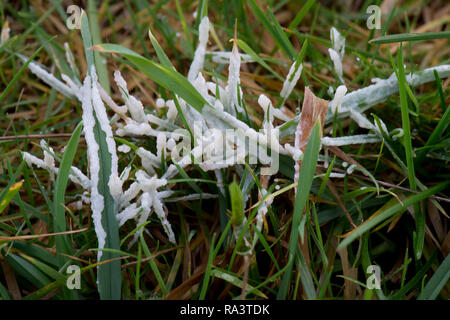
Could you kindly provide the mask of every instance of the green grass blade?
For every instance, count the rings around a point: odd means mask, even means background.
[[[212,237],[211,243],[210,247],[208,260],[202,285],[199,297],[199,300],[204,300],[206,295],[206,293],[209,283],[210,278],[212,274],[211,273],[213,265],[215,254],[214,245],[216,236],[215,232]]]
[[[3,91],[0,97],[0,103],[1,103],[20,76],[25,69],[26,69],[30,62],[34,61],[33,60],[42,49],[43,48],[42,46],[37,50],[33,53],[33,54],[26,62],[15,74],[12,80],[11,80]]]
[[[118,226],[116,218],[116,212],[117,210],[114,198],[111,194],[109,187],[109,180],[112,170],[112,155],[109,150],[106,139],[106,132],[102,130],[93,109],[92,112],[96,121],[93,131],[94,136],[98,146],[98,154],[100,165],[98,185],[98,193],[103,196],[103,201],[104,205],[101,222],[106,234],[105,244],[104,249],[120,250],[120,243]],[[104,251],[101,257],[101,261],[116,259],[108,263],[100,265],[98,269],[98,287],[101,299],[108,300],[116,300],[121,298],[121,262],[117,259],[119,256],[115,251]],[[87,16],[84,12],[82,15],[82,35],[85,48],[85,52],[89,70],[94,64],[94,57],[93,52],[90,48],[92,43]]]
[[[421,163],[424,159],[429,151],[431,151],[433,145],[435,145],[442,136],[443,134],[446,130],[450,122],[450,106],[448,106],[444,114],[438,123],[427,141],[424,146],[424,149],[417,152],[417,163]]]
[[[148,261],[152,270],[153,271],[161,290],[163,296],[167,296],[167,289],[164,281],[156,264],[154,260],[154,258],[153,258]],[[144,237],[144,233],[143,231],[140,235],[140,243],[147,258],[149,258],[152,256],[150,251],[145,241]]]
[[[440,32],[434,32],[420,33],[414,34],[408,33],[389,35],[376,38],[369,41],[369,43],[380,44],[390,43],[415,41],[424,40],[446,39],[450,39],[450,31],[444,31]]]
[[[14,184],[6,190],[5,194],[3,198],[0,203],[0,213],[2,213],[2,212],[14,197],[19,191],[24,181],[25,180],[21,180],[21,181]]]
[[[399,90],[402,122],[402,126],[404,134],[404,138],[403,140],[405,151],[409,184],[412,191],[417,189],[415,178],[416,179],[415,175],[413,155],[409,114],[407,95],[408,85],[406,79],[404,68],[403,51],[402,45],[401,44],[398,53],[398,71],[397,73]],[[415,255],[418,260],[421,257],[424,243],[425,231],[425,214],[421,211],[419,206],[415,204],[414,209],[416,225],[416,232],[413,238],[414,241]]]
[[[347,246],[356,239],[383,221],[391,217],[395,214],[402,210],[406,210],[407,206],[413,205],[427,198],[443,189],[449,182],[445,182],[428,189],[420,193],[416,194],[409,197],[402,201],[402,203],[398,203],[389,208],[372,218],[366,221],[360,225],[355,229],[339,244],[338,249],[340,249]]]
[[[64,199],[70,171],[77,149],[82,129],[82,122],[80,122],[74,131],[67,145],[66,151],[64,152],[62,160],[55,184],[53,203],[53,218],[54,232],[66,232],[66,219],[65,214]],[[59,253],[72,254],[72,249],[68,237],[64,235],[56,238],[56,248]],[[62,265],[67,258],[60,256],[60,265]]]
[[[163,66],[167,67],[168,68],[174,68],[174,67],[157,40],[154,36],[151,30],[150,28],[148,34],[159,60]]]
[[[243,284],[243,281],[233,274],[224,270],[218,268],[214,268],[211,272],[211,275],[217,278],[219,278],[225,281],[230,283],[239,288],[242,288]],[[254,294],[264,299],[267,299],[267,297],[264,293],[247,283],[246,287],[247,295],[250,291]]]
[[[314,5],[315,1],[316,0],[308,0],[303,6],[302,8],[297,14],[290,24],[289,23],[288,29],[294,29],[300,24],[304,17],[309,11],[312,6]]]
[[[289,288],[292,268],[295,257],[298,244],[298,229],[305,205],[308,199],[314,175],[320,148],[320,123],[318,120],[312,130],[306,149],[298,181],[301,182],[301,188],[298,188],[295,201],[293,217],[291,229],[291,234],[289,244],[289,265],[286,272],[283,277],[282,283],[276,299],[285,299]]]
[[[447,255],[445,259],[433,275],[425,286],[422,293],[421,300],[434,300],[438,295],[442,289],[448,282],[450,278],[450,255]]]
[[[189,104],[200,112],[202,112],[203,107],[207,102],[187,79],[179,73],[171,68],[162,65],[147,59],[136,53],[122,46],[113,44],[102,44],[95,46],[95,50],[103,52],[122,54],[126,58],[139,70],[145,74],[157,83],[168,90],[172,90]]]
[[[229,186],[230,200],[231,198],[232,215],[231,219],[233,227],[239,226],[243,223],[244,219],[244,200],[242,192],[236,181],[233,181]]]
[[[89,20],[90,30],[92,38],[93,45],[99,44],[102,42],[96,6],[96,0],[88,0],[88,6]],[[99,52],[94,52],[94,58],[95,64],[98,75],[99,83],[108,94],[110,93],[110,85],[107,68],[106,61]]]
[[[248,3],[253,13],[257,18],[263,25],[266,30],[270,33],[279,46],[288,56],[292,61],[295,57],[295,50],[289,40],[286,34],[282,29],[278,22],[274,17],[269,7],[266,14],[256,3],[255,0],[249,0]],[[269,21],[268,15],[271,19]]]
[[[237,41],[238,46],[247,54],[251,56],[252,58],[253,59],[270,72],[281,81],[284,81],[284,78],[283,78],[275,71],[252,49],[251,49],[249,45],[239,38]]]

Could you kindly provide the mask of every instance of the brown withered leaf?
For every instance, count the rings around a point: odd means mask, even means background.
[[[301,150],[304,154],[311,132],[318,118],[320,120],[320,134],[322,135],[325,118],[328,107],[328,101],[316,97],[308,87],[305,87],[305,91],[303,104],[300,118],[295,135],[295,148]],[[310,260],[307,241],[301,241],[300,246],[304,256],[306,264],[309,266]],[[302,161],[298,160],[295,164],[295,171],[294,182],[298,182],[299,174],[301,167]],[[297,188],[295,188],[295,193],[297,192]]]
[[[328,101],[323,99],[317,98],[308,87],[305,87],[304,99],[301,112],[300,120],[295,133],[295,148],[305,152],[306,147],[313,127],[317,119],[320,118],[321,126],[321,132],[323,132],[323,128],[326,114],[328,107]],[[295,173],[294,182],[298,181],[299,174],[301,166],[301,160],[296,163],[295,168]]]
[[[312,129],[317,119],[320,117],[321,125],[321,133],[323,130],[324,123],[329,101],[322,99],[316,97],[309,88],[310,87],[305,87],[304,101],[303,102],[300,119],[295,135],[295,147],[300,149],[303,153],[305,151]]]

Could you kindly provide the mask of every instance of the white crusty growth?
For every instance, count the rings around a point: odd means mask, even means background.
[[[333,48],[328,49],[331,58],[333,62],[335,71],[339,77],[340,81],[344,83],[343,77],[343,73],[342,62],[344,56],[345,50],[345,37],[342,36],[336,28],[332,27],[330,31],[330,36]]]
[[[68,98],[72,98],[76,97],[76,93],[69,87],[48,72],[38,64],[32,61],[28,65],[28,67],[32,73],[49,85],[49,86],[54,88]],[[24,56],[19,54],[19,56],[25,63],[28,59]]]
[[[104,248],[106,237],[106,233],[102,225],[102,214],[104,207],[104,197],[99,192],[98,188],[100,167],[99,153],[99,146],[96,140],[95,141],[94,130],[95,123],[94,112],[92,102],[92,83],[91,78],[88,74],[85,78],[82,90],[82,106],[83,112],[82,116],[84,128],[83,129],[86,141],[89,164],[89,169],[91,177],[91,196],[90,198],[94,227],[98,240],[98,246],[100,249]],[[102,255],[102,251],[98,251],[98,260],[99,262]]]
[[[291,66],[287,76],[283,84],[282,91],[281,89],[280,95],[284,102],[285,99],[286,100],[294,88],[297,82],[300,77],[303,67],[303,65],[296,62],[294,62]]]
[[[131,115],[132,119],[140,123],[148,123],[147,118],[144,112],[144,108],[141,102],[129,93],[128,88],[127,90],[127,85],[121,74],[119,70],[114,71],[114,79],[119,88],[126,105]]]
[[[199,43],[194,55],[194,57],[188,73],[188,80],[192,82],[196,79],[199,73],[203,67],[206,50],[209,34],[209,21],[208,17],[204,17],[201,21],[199,28]]]

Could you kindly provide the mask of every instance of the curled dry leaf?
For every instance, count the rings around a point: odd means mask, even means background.
[[[328,105],[329,101],[323,99],[317,98],[309,88],[310,87],[305,87],[305,91],[303,104],[301,112],[300,120],[295,133],[295,148],[301,150],[302,153],[304,153],[313,127],[318,118],[320,118],[321,128],[321,132],[323,132],[323,128],[326,114],[327,114]],[[294,182],[298,181],[299,174],[301,166],[301,159],[296,162],[295,169],[295,175]]]

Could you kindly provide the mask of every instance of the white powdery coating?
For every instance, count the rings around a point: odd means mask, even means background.
[[[222,111],[223,113],[224,107],[221,101],[220,100],[216,100],[214,104],[214,108],[218,110],[218,111]]]
[[[331,102],[331,111],[334,113],[338,110],[347,91],[347,87],[344,85],[342,85],[338,87],[334,96],[334,98]]]
[[[329,48],[328,50],[330,55],[330,57],[333,62],[335,71],[337,75],[338,75],[341,82],[345,82],[343,80],[343,73],[342,62],[340,57],[338,53],[333,49]]]
[[[95,120],[93,110],[91,89],[92,91],[92,84],[90,76],[88,74],[84,80],[84,84],[82,88],[82,107],[83,111],[82,115],[85,137],[87,145],[87,151],[89,162],[89,166],[91,178],[91,196],[90,198],[94,227],[98,240],[98,245],[100,249],[104,248],[106,237],[106,233],[102,225],[102,214],[104,207],[104,197],[99,193],[98,188],[100,165],[99,154],[98,156],[99,147],[95,139],[94,132]],[[99,262],[103,253],[99,249],[97,258]]]
[[[122,211],[116,215],[116,218],[118,222],[118,226],[121,227],[126,221],[135,217],[138,213],[141,208],[137,208],[137,207],[136,203],[133,203],[133,204],[127,207]]]
[[[379,80],[375,84],[359,89],[348,94],[343,98],[342,105],[342,109],[339,113],[347,112],[351,109],[356,109],[362,112],[363,111],[378,103],[385,101],[387,97],[398,92],[398,81],[394,72],[388,79]],[[434,70],[436,70],[440,78],[450,77],[450,65],[441,65],[434,67],[428,68],[420,72],[413,74],[408,74],[406,77],[408,84],[414,87],[430,81],[434,81]]]
[[[168,221],[161,202],[157,197],[153,201],[153,207],[167,235],[169,239],[169,240],[172,244],[176,244],[176,242],[175,237],[170,224]]]
[[[280,95],[283,99],[287,99],[287,98],[290,94],[296,85],[298,80],[300,77],[303,67],[302,63],[296,68],[296,62],[294,62],[291,66],[287,76],[283,84],[282,91],[281,89]]]
[[[299,149],[301,148],[296,148],[287,143],[284,146],[284,148],[291,157],[292,157],[294,161],[298,161],[302,159],[303,155],[303,152]]]
[[[157,137],[157,158],[162,160],[163,150],[165,155],[167,154],[166,151],[166,135],[162,134],[159,134]]]
[[[340,119],[349,115],[351,109],[361,112],[369,109],[376,104],[384,102],[390,96],[398,92],[398,82],[394,72],[388,79],[380,80],[375,84],[356,90],[345,95],[342,101],[341,106],[338,111]],[[434,81],[434,70],[438,73],[439,78],[445,78],[450,76],[450,65],[441,65],[434,67],[428,68],[406,77],[409,85],[413,87],[429,82]],[[280,136],[281,139],[294,134],[296,129],[296,124],[298,123],[300,116],[298,115],[292,120],[286,128],[280,131],[281,135]],[[330,106],[326,116],[325,123],[329,123],[334,117]]]
[[[110,192],[112,196],[116,201],[116,203],[119,203],[121,199],[123,182],[125,181],[121,180],[117,174],[111,174],[108,185],[109,185]]]
[[[29,167],[33,165],[46,170],[50,173],[54,175],[58,174],[59,169],[54,166],[48,166],[45,161],[36,157],[32,155],[27,152],[23,152],[23,161],[24,159]],[[91,182],[78,168],[71,166],[71,171],[75,174],[69,174],[69,179],[76,184],[81,185],[84,189],[89,190],[91,186]]]
[[[154,174],[154,167],[158,167],[160,164],[158,157],[156,156],[151,152],[141,147],[137,149],[136,153],[141,159],[142,166],[143,166],[146,171],[152,174]]]
[[[200,194],[196,193],[197,194],[192,194],[184,196],[173,198],[166,200],[163,201],[168,202],[172,202],[185,201],[189,201],[203,199],[213,199],[218,198],[218,195],[216,194],[204,193]],[[170,193],[173,194],[173,192]],[[158,192],[161,193],[163,192]]]
[[[160,128],[165,128],[171,130],[169,131],[174,131],[177,129],[179,129],[179,127],[173,124],[173,122],[163,119],[161,119],[156,116],[152,114],[147,114],[146,116],[149,123],[155,124],[159,126],[158,130],[162,129]]]
[[[261,94],[258,99],[258,104],[260,105],[264,112],[264,118],[263,123],[266,124],[268,124],[267,123],[271,125],[273,121],[274,117],[273,108],[271,108],[272,104],[269,98],[268,98],[263,94]]]
[[[264,111],[265,113],[269,107],[271,103],[270,99],[266,96],[263,94],[261,94],[258,99],[258,103]]]
[[[161,108],[165,106],[165,100],[161,98],[158,98],[156,101],[156,106],[157,108]]]
[[[350,165],[347,169],[346,173],[350,175],[351,174],[352,174],[354,170],[357,166],[355,164],[351,164],[353,165]]]
[[[91,187],[91,180],[85,175],[81,172],[81,170],[76,167],[73,166],[72,165],[71,170],[74,175],[70,174],[69,173],[69,178],[74,182],[81,185],[84,189],[89,190]]]
[[[120,180],[118,177],[118,158],[116,150],[116,146],[112,131],[108,117],[106,113],[106,109],[101,98],[98,88],[100,85],[97,80],[97,76],[96,71],[93,65],[91,69],[92,83],[92,91],[91,91],[93,107],[95,111],[95,115],[100,125],[101,130],[105,133],[105,138],[108,150],[111,155],[111,174],[108,183],[112,195],[115,200],[117,200],[122,192],[121,190],[122,186],[121,184],[117,184]]]
[[[129,93],[127,88],[127,84],[123,77],[122,76],[119,70],[115,70],[114,75],[114,80],[119,88],[124,99],[128,98]]]
[[[78,69],[75,64],[73,55],[70,49],[69,43],[65,42],[64,45],[65,50],[65,54],[66,60],[69,65],[74,73],[78,75],[79,74]]]
[[[198,75],[196,79],[192,82],[193,85],[206,101],[207,101],[211,104],[214,103],[214,97],[210,96],[208,93],[208,87],[205,79],[202,74],[203,73],[198,73]]]
[[[208,17],[204,17],[201,21],[199,28],[199,43],[194,55],[194,57],[188,73],[188,79],[191,83],[197,78],[198,74],[203,67],[204,63],[204,59],[209,35],[209,21]]]
[[[291,117],[290,117],[282,111],[286,108],[284,107],[283,107],[279,109],[276,108],[272,108],[271,110],[273,113],[274,117],[281,120],[286,122],[287,121],[291,120]]]
[[[33,74],[34,74],[43,81],[49,85],[49,86],[54,88],[65,96],[69,98],[71,98],[76,97],[76,93],[70,88],[69,87],[42,68],[36,63],[32,61],[28,64],[28,67]],[[22,60],[27,61],[26,57],[20,56]]]
[[[330,30],[330,37],[332,44],[333,48],[339,55],[341,60],[343,59],[345,51],[345,37],[341,35],[337,29],[333,27]]]
[[[268,198],[262,202],[260,207],[258,210],[256,218],[257,221],[256,224],[258,231],[261,231],[263,222],[263,219],[268,211],[268,209],[271,205],[273,201],[273,197]],[[261,198],[265,197],[267,193],[267,190],[263,189],[261,189]],[[257,236],[255,235],[253,243],[253,245],[255,245],[257,240]]]
[[[138,227],[139,226],[146,222],[151,213],[152,206],[153,204],[153,200],[152,196],[148,193],[143,193],[141,197],[140,198],[141,202],[141,206],[140,209],[142,210],[140,214],[137,223]],[[131,247],[138,239],[140,235],[143,231],[145,229],[141,228],[135,233],[135,234],[132,241],[130,242],[129,247]]]
[[[51,181],[54,181],[54,171],[56,171],[55,162],[53,155],[51,153],[54,153],[54,150],[42,139],[40,142],[40,144],[42,148],[44,151],[44,162],[47,167],[51,169],[50,174]],[[50,153],[45,150],[45,149],[49,149]]]
[[[70,78],[70,77],[65,74],[61,74],[61,78],[65,81],[76,97],[80,102],[81,100],[81,94],[80,87],[73,82]]]
[[[388,135],[389,133],[386,125],[382,119],[379,119],[381,127],[382,128],[377,127],[377,128],[382,130]],[[375,125],[377,125],[377,124],[374,120]]]
[[[227,91],[230,99],[230,110],[232,114],[235,114],[234,106],[239,112],[243,112],[242,108],[239,103],[238,98],[238,86],[240,83],[240,65],[241,61],[236,42],[233,45],[232,53],[230,58],[229,71]]]
[[[140,185],[140,188],[145,192],[150,192],[154,191],[158,188],[166,185],[167,184],[167,180],[163,178],[159,179],[155,176],[150,178],[146,172],[142,170],[138,170],[135,174],[137,180]]]
[[[0,45],[4,44],[9,38],[10,36],[10,30],[8,21],[6,21],[2,29],[0,37]]]
[[[27,152],[23,152],[23,158],[29,167],[32,167],[33,164],[39,168],[45,169],[46,170],[52,172],[56,173],[57,171],[55,172],[55,168],[49,167],[47,165],[43,160],[36,157],[32,155]]]
[[[206,54],[212,56],[212,61],[221,64],[226,64],[230,63],[230,59],[232,54],[232,52],[228,51],[207,51]],[[241,54],[240,53],[241,63],[251,62],[255,62],[254,60],[250,55],[246,54]]]
[[[170,151],[174,150],[172,149],[175,148],[176,144],[175,140],[172,138],[171,138],[167,141],[166,146],[169,151]]]
[[[126,105],[122,106],[118,106],[107,93],[101,86],[100,84],[98,87],[102,100],[111,108],[112,110],[118,114],[123,115],[125,115],[128,110],[127,106]]]
[[[123,194],[121,200],[122,200],[121,205],[125,206],[128,203],[132,200],[138,195],[141,190],[139,183],[135,182],[133,182],[130,186]]]
[[[331,178],[345,178],[346,174],[339,173],[333,172],[331,172],[329,176]]]
[[[367,135],[360,135],[346,136],[333,138],[331,137],[325,137],[321,139],[322,144],[325,146],[339,146],[357,144],[372,143],[376,143],[381,141],[381,138],[377,135],[373,135],[369,134]]]
[[[134,96],[130,95],[128,100],[127,98],[126,103],[126,104],[131,115],[132,119],[140,123],[147,123],[147,118],[145,114],[144,109],[142,102],[134,97]]]
[[[128,135],[145,136],[153,136],[157,137],[161,133],[171,137],[172,133],[172,132],[165,131],[155,130],[147,123],[139,123],[131,119],[129,119],[127,124],[125,126],[121,127],[116,130],[116,134],[120,136]]]
[[[363,114],[359,112],[354,110],[350,110],[350,117],[362,128],[363,128],[371,130],[378,131],[378,128],[373,125]]]
[[[140,123],[146,123],[147,119],[144,112],[144,108],[141,102],[129,93],[126,82],[122,76],[119,70],[114,71],[114,79],[120,90],[123,99],[131,115],[132,119]]]
[[[131,148],[127,145],[123,144],[118,147],[118,151],[123,152],[121,153],[126,153],[130,152]]]
[[[167,108],[168,106],[167,118],[169,121],[174,122],[178,114],[178,110],[177,109],[174,101],[172,100],[168,100],[166,103]]]

